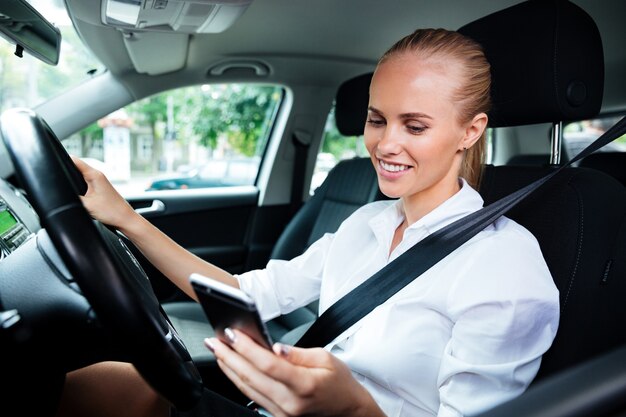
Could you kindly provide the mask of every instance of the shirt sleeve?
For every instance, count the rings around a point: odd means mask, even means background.
[[[457,417],[477,414],[519,395],[528,387],[538,371],[542,355],[551,345],[557,331],[559,315],[559,302],[558,293],[536,241],[529,233],[515,238],[492,238],[481,253],[475,256],[463,276],[450,291],[448,304],[453,322],[452,336],[445,348],[438,377],[440,400],[439,417]]]
[[[240,288],[252,298],[254,299],[263,320],[267,321],[280,315],[286,314],[319,298],[322,275],[327,255],[335,235],[327,233],[314,243],[301,255],[288,261],[284,260],[270,260],[265,269],[255,270],[235,276],[238,280]]]

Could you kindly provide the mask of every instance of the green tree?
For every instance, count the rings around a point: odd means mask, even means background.
[[[166,135],[178,145],[184,154],[191,142],[212,150],[216,149],[220,140],[225,141],[233,154],[251,157],[258,154],[265,144],[272,117],[276,110],[282,96],[281,87],[240,84],[217,84],[177,89],[158,94],[135,102],[125,108],[134,125],[148,127],[153,139],[152,152],[152,170],[158,170],[164,151],[164,143]],[[86,142],[102,134],[96,124],[80,133]],[[172,131],[163,130],[161,126],[172,126]],[[171,108],[168,121],[168,102]]]
[[[187,90],[187,94],[183,94],[183,103],[177,114],[180,118],[180,124],[192,126],[191,131],[186,133],[191,133],[200,145],[213,149],[217,147],[218,139],[223,136],[238,155],[252,156],[258,153],[259,138],[266,138],[267,125],[275,108],[281,97],[281,87],[235,84],[205,85],[200,89],[195,88]]]

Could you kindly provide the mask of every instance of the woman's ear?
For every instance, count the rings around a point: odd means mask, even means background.
[[[474,145],[475,142],[478,141],[481,136],[485,130],[487,126],[488,120],[488,116],[484,113],[480,113],[475,116],[467,127],[465,131],[465,135],[461,141],[459,148],[462,149],[467,149]]]

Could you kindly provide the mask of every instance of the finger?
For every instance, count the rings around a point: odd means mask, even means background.
[[[73,155],[70,155],[70,157],[80,172],[84,175],[94,168],[92,167],[88,164],[78,157]]]
[[[244,395],[270,412],[273,416],[278,417],[284,415],[284,413],[276,403],[258,391],[248,384],[247,384],[231,369],[222,361],[218,359],[217,364],[222,371]]]
[[[216,338],[212,338],[205,341],[218,359],[218,364],[222,370],[233,383],[246,395],[251,399],[263,406],[275,416],[286,415],[278,405],[285,402],[290,398],[289,393],[285,386],[260,373],[257,369],[248,369],[255,368],[228,345]]]
[[[285,360],[281,360],[279,356],[273,352],[258,345],[257,343],[244,333],[236,329],[232,331],[236,339],[230,343],[231,348],[245,358],[248,362],[252,363],[263,373],[278,381],[285,382],[294,379],[298,379],[302,370],[297,368]]]
[[[91,197],[91,192],[94,185],[91,185],[95,169],[78,157],[73,155],[69,155],[78,170],[88,184],[87,192],[84,196],[80,196],[81,201],[85,202],[87,198]]]
[[[333,358],[331,354],[322,348],[300,348],[279,343],[275,343],[272,350],[278,355],[284,358],[292,364],[309,368],[321,368],[328,369],[332,367],[333,363]]]
[[[87,165],[87,164],[78,157],[72,154],[69,154],[70,157],[75,164],[80,165],[78,164]]]
[[[230,340],[230,347],[239,353],[251,362],[256,364],[271,363],[276,362],[276,356],[272,351],[261,346],[245,333],[237,329],[231,329],[229,328],[225,330],[226,337]]]
[[[285,351],[279,347],[277,355],[261,347],[245,334],[237,330],[233,330],[236,340],[229,345],[244,357],[264,374],[279,382],[286,388],[286,393],[290,390],[301,397],[308,397],[315,389],[314,373],[317,369],[316,363],[327,363],[324,359],[328,354],[324,350],[310,349],[300,349],[290,348]],[[281,359],[285,354],[301,364],[295,364]],[[282,404],[290,398],[286,397],[279,403]],[[288,347],[283,345],[284,349]],[[282,390],[279,394],[283,394]]]
[[[104,173],[88,164],[81,159],[75,156],[69,155],[77,168],[83,176],[85,180],[89,184],[96,184],[101,178],[106,178]]]
[[[275,399],[278,398],[284,398],[287,394],[287,388],[280,382],[267,375],[257,368],[256,363],[249,361],[238,352],[216,338],[211,338],[208,343],[212,348],[214,353],[218,360],[222,361],[232,372],[234,372],[242,383],[253,388],[265,396]],[[273,355],[270,351],[270,356],[275,360],[280,360]],[[263,349],[258,344],[257,349]],[[240,343],[240,341],[236,341],[234,344]]]

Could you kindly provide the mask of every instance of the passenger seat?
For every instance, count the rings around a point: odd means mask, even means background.
[[[309,245],[327,233],[335,231],[342,222],[359,207],[382,197],[379,192],[376,173],[369,158],[355,158],[339,162],[330,172],[326,179],[311,198],[301,207],[279,238],[270,257],[272,259],[291,259],[303,253]],[[163,304],[164,309],[185,343],[198,367],[210,366],[214,360],[213,355],[203,346],[203,339],[214,334],[206,319],[200,305],[194,302],[173,302]],[[365,122],[367,105],[362,106],[364,97],[367,104],[371,73],[345,81],[337,91],[335,112],[337,128],[343,136],[355,136],[362,135]],[[317,316],[318,307],[316,302],[268,322],[268,328],[274,340],[280,340],[288,332],[314,320]],[[291,333],[289,341],[297,338],[299,333]]]
[[[507,162],[506,165],[511,166],[546,166],[550,164],[550,154],[520,154],[512,156]]]
[[[626,152],[596,152],[582,159],[579,164],[580,167],[589,168],[604,172],[618,180],[622,185],[626,186]]]

